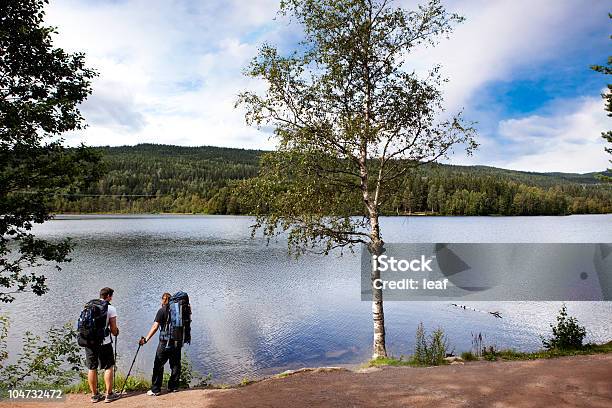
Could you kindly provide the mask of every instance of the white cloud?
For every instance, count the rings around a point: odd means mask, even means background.
[[[583,173],[604,170],[608,165],[609,156],[604,151],[604,141],[601,137],[601,132],[610,127],[610,121],[604,111],[602,98],[580,98],[555,104],[547,114],[539,114],[504,120],[499,123],[498,133],[501,138],[490,140],[483,153],[489,155],[488,164],[511,169],[531,171],[554,171]]]
[[[588,8],[583,1],[573,0],[566,1],[548,0],[470,0],[470,1],[448,1],[449,10],[454,11],[465,17],[466,21],[456,27],[449,39],[443,39],[435,48],[422,48],[409,55],[407,63],[422,71],[436,64],[441,64],[443,73],[449,80],[445,87],[446,106],[452,111],[469,105],[471,97],[484,85],[493,81],[511,81],[518,74],[527,75],[530,69],[573,47],[579,47],[595,21],[606,25],[608,7],[604,2],[590,2]]]
[[[142,130],[146,124],[146,120],[144,115],[136,105],[132,94],[122,89],[121,83],[109,81],[99,81],[96,92],[88,98],[82,106],[81,110],[87,121],[90,126],[101,127],[108,127],[118,132],[132,132]]]
[[[67,135],[68,143],[76,144],[82,141],[90,145],[115,145],[148,142],[194,145],[218,145],[238,147],[274,147],[267,135],[245,125],[243,114],[234,108],[235,96],[243,89],[256,87],[257,83],[242,76],[242,70],[255,54],[257,44],[264,38],[280,35],[261,25],[273,20],[278,4],[272,0],[218,2],[156,1],[129,0],[121,2],[85,2],[73,0],[60,0],[52,3],[47,12],[47,23],[60,27],[57,44],[72,51],[86,50],[88,64],[101,72],[93,84],[94,92],[81,109],[90,127],[83,131]],[[251,37],[252,43],[240,40]]]
[[[148,142],[190,145],[214,145],[249,148],[273,148],[268,134],[246,126],[242,112],[233,108],[237,93],[245,89],[260,89],[261,84],[242,75],[242,70],[255,53],[258,45],[264,40],[283,45],[294,41],[295,31],[279,20],[274,21],[279,0],[226,1],[150,0],[96,1],[71,0],[54,0],[47,9],[47,22],[58,27],[57,44],[72,51],[85,51],[89,65],[101,71],[94,83],[94,94],[83,106],[83,112],[90,126],[86,130],[66,137],[69,143],[76,144],[82,141],[90,145],[116,145]],[[469,113],[473,96],[485,85],[493,81],[511,81],[516,74],[527,75],[531,68],[572,47],[579,47],[594,20],[605,20],[607,11],[605,2],[591,3],[588,8],[580,1],[529,0],[497,1],[473,0],[448,0],[447,5],[467,17],[467,21],[437,47],[418,51],[409,58],[420,70],[440,62],[450,81],[446,89],[447,106],[453,110],[465,105]],[[501,121],[498,132],[480,136],[481,150],[473,161],[510,166],[539,167],[543,170],[572,169],[598,170],[601,166],[598,142],[585,142],[581,135],[596,139],[603,128],[601,123],[571,115],[572,120],[554,113]],[[568,160],[552,161],[552,157],[563,158],[572,147],[574,156],[586,157],[580,166]],[[537,149],[520,148],[533,145],[553,155],[537,156]],[[498,122],[494,107],[488,113]],[[556,119],[564,119],[565,127],[557,125]],[[585,109],[574,104],[576,113]],[[415,7],[413,0],[406,7]]]

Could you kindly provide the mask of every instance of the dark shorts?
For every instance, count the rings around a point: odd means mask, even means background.
[[[108,369],[112,367],[115,363],[114,358],[113,348],[111,343],[99,346],[90,348],[91,347],[85,347],[85,350],[87,365],[90,370],[103,369]]]

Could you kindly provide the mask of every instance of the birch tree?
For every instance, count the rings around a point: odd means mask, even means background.
[[[410,69],[411,51],[418,47],[434,46],[440,38],[449,34],[455,24],[464,20],[461,16],[447,12],[439,0],[432,0],[412,11],[401,8],[392,1],[358,0],[282,0],[279,12],[302,30],[304,39],[289,53],[283,53],[272,44],[263,44],[247,70],[247,75],[261,79],[266,85],[265,92],[242,92],[236,104],[245,110],[246,123],[253,126],[272,128],[278,144],[275,152],[263,156],[260,176],[245,183],[243,199],[250,201],[255,209],[256,221],[252,232],[262,231],[268,239],[282,233],[288,238],[289,250],[297,254],[310,250],[327,254],[336,249],[344,250],[362,243],[373,256],[382,253],[384,243],[380,223],[380,207],[399,187],[412,168],[447,157],[454,146],[461,145],[469,153],[477,147],[473,125],[464,121],[460,115],[443,112],[441,86],[444,80],[437,65],[422,74]],[[383,292],[373,288],[372,299],[373,334],[373,358],[386,357]],[[381,273],[373,269],[371,279],[377,279]],[[355,202],[362,209],[358,214],[353,210]]]

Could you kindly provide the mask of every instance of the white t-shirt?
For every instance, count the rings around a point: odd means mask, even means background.
[[[106,327],[109,327],[109,322],[111,318],[116,317],[117,317],[117,312],[115,307],[109,304],[108,306],[107,313],[106,323]],[[102,344],[104,345],[112,343],[110,334],[105,337],[105,338]]]

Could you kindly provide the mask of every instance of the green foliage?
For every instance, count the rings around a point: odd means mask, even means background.
[[[181,361],[181,367],[179,381],[179,388],[189,388],[195,383],[197,387],[201,387],[209,385],[210,381],[212,378],[212,374],[209,373],[208,376],[202,376],[201,374],[194,370],[192,365],[186,353],[183,353]],[[170,373],[166,372],[163,379],[163,387],[166,387],[170,377]]]
[[[416,331],[415,348],[413,360],[416,364],[424,366],[440,365],[445,363],[445,359],[448,349],[448,342],[443,330],[440,328],[434,330],[427,341],[426,333],[422,321],[418,326]]]
[[[500,350],[496,350],[488,355],[495,356],[488,359],[495,360],[499,359],[504,360],[530,360],[552,358],[568,356],[583,355],[597,354],[612,353],[612,341],[604,344],[587,344],[578,349],[555,349],[541,350],[533,352],[521,352],[510,349]]]
[[[415,338],[415,348],[413,356],[415,361],[421,364],[426,365],[428,360],[427,355],[427,343],[425,331],[424,326],[421,321],[417,327]]]
[[[142,375],[137,375],[131,374],[125,386],[124,390],[129,392],[134,391],[148,391],[151,387],[151,381]],[[87,372],[79,372],[79,382],[63,387],[63,391],[67,393],[90,393],[90,391],[87,376]],[[115,377],[114,389],[117,393],[123,386],[125,379],[125,373],[116,372]],[[105,390],[103,371],[98,371],[98,390]]]
[[[427,356],[427,361],[432,365],[438,365],[443,364],[448,350],[448,342],[444,333],[442,329],[438,328],[432,333],[426,356]]]
[[[391,357],[381,357],[379,358],[370,360],[367,364],[368,367],[392,366],[420,366],[412,359],[405,360],[402,356],[398,359]]]
[[[541,350],[533,352],[521,352],[510,349],[498,350],[494,347],[489,347],[485,348],[483,358],[488,361],[507,360],[529,360],[544,359],[571,356],[612,353],[612,341],[604,344],[589,344],[585,345],[580,349],[573,349],[563,350],[557,349],[545,350]],[[402,358],[381,358],[368,361],[366,366],[370,367],[391,366],[419,366],[413,358],[406,360]],[[461,353],[461,358],[466,361],[475,361],[480,358],[470,351]]]
[[[608,116],[612,118],[612,84],[608,83],[607,86],[607,92],[601,95],[605,102],[605,110]],[[612,56],[608,56],[607,63],[608,64],[604,66],[600,65],[594,65],[590,68],[605,75],[612,75]],[[602,132],[601,137],[610,145],[605,147],[605,151],[612,156],[612,130],[609,130]],[[608,182],[612,182],[612,176],[603,174],[599,176],[603,180]],[[611,20],[612,18],[612,13],[607,14]],[[612,173],[612,169],[608,169],[608,173]],[[612,164],[612,159],[608,161]]]
[[[54,202],[54,211],[83,213],[94,212],[121,213],[161,213],[166,212],[185,213],[239,214],[248,212],[248,209],[240,207],[238,197],[231,187],[235,181],[254,177],[257,173],[260,151],[211,147],[187,147],[143,144],[131,147],[108,147],[94,148],[102,157],[107,171],[98,182],[71,195],[57,196]]]
[[[465,352],[462,352],[461,354],[461,358],[465,361],[474,361],[478,360],[478,358],[473,352],[469,351]]]
[[[179,380],[179,388],[189,388],[193,381],[195,376],[197,376],[197,373],[194,373],[193,367],[186,353],[183,354],[181,361],[181,368]]]
[[[189,388],[192,386],[200,387],[204,387],[209,386],[212,379],[212,374],[210,373],[206,376],[204,376],[198,372],[194,370],[191,362],[188,357],[184,352],[181,361],[181,368],[179,380],[179,388]],[[170,373],[166,372],[164,374],[162,386],[166,388],[170,377]]]
[[[497,347],[493,346],[483,347],[482,356],[483,358],[488,361],[497,361],[497,360],[500,355],[500,351],[495,348]]]
[[[412,48],[435,45],[439,38],[450,33],[454,25],[463,20],[459,15],[447,12],[438,0],[431,0],[425,5],[409,11],[385,1],[345,0],[289,0],[281,2],[280,13],[299,25],[304,36],[301,46],[293,53],[284,56],[272,45],[264,44],[247,70],[247,75],[263,80],[268,87],[264,93],[243,92],[236,103],[246,109],[246,123],[255,126],[271,126],[274,130],[278,145],[277,153],[264,156],[258,179],[244,184],[245,189],[255,190],[252,194],[243,193],[242,197],[255,199],[248,205],[258,217],[254,228],[268,237],[287,232],[290,250],[297,252],[316,247],[327,253],[333,248],[350,247],[358,243],[367,244],[374,250],[382,245],[378,222],[384,204],[394,193],[408,170],[448,155],[454,146],[463,145],[469,154],[476,146],[473,128],[458,115],[446,120],[440,118],[442,98],[439,88],[443,80],[437,66],[425,75],[420,76],[403,67]]]
[[[249,377],[245,377],[241,380],[240,385],[241,386],[246,386],[252,384],[254,381],[248,378]]]
[[[307,180],[309,191],[317,191],[318,201],[306,202],[314,197],[300,195],[300,188],[290,184],[285,186],[270,178],[254,178],[259,170],[282,171],[275,157],[265,156],[261,164],[262,151],[208,147],[188,147],[153,145],[138,145],[130,147],[94,148],[96,152],[103,154],[103,160],[108,171],[98,182],[72,196],[57,196],[52,203],[56,212],[160,213],[266,214],[271,206],[295,213],[309,205],[311,211],[323,214],[360,214],[362,204],[360,194],[346,194],[325,186],[317,179]],[[400,185],[381,206],[381,214],[390,215],[421,213],[448,215],[553,215],[612,212],[612,188],[598,181],[593,174],[531,173],[476,166],[428,165],[407,174]],[[290,206],[281,207],[283,200],[290,196],[295,199],[296,207]],[[293,164],[285,173],[298,177]]]
[[[0,292],[0,301],[9,302],[14,299],[12,293],[30,290],[38,295],[45,293],[47,288],[44,276],[35,274],[31,269],[23,274],[23,269],[37,266],[44,262],[61,263],[69,260],[68,256],[71,246],[69,241],[51,242],[36,238],[31,232],[32,226],[50,219],[50,202],[53,195],[86,185],[97,178],[99,169],[97,156],[83,147],[69,150],[64,149],[60,137],[64,132],[81,129],[84,123],[78,108],[91,91],[91,80],[96,74],[84,66],[84,54],[70,54],[52,45],[53,28],[43,26],[45,0],[16,0],[3,3],[0,9]]]
[[[81,357],[82,352],[76,343],[77,333],[72,324],[68,323],[60,327],[51,327],[43,337],[35,336],[27,331],[22,340],[22,348],[12,363],[8,363],[7,342],[9,330],[9,321],[7,317],[0,316],[0,389],[6,389],[22,387],[29,385],[43,384],[58,387],[63,387],[69,384],[76,378],[82,362]]]
[[[179,388],[190,388],[191,386],[200,387],[206,387],[210,386],[212,378],[212,374],[204,376],[194,370],[192,365],[186,353],[184,353],[181,360],[181,369],[179,383]],[[140,374],[131,374],[125,386],[124,391],[148,391],[151,387],[151,383],[149,379]],[[80,373],[80,382],[64,387],[64,392],[75,393],[90,393],[86,373]],[[115,383],[114,387],[116,391],[122,389],[125,379],[125,373],[117,372],[115,376]],[[98,375],[98,389],[101,390],[105,389],[104,379],[102,375]],[[169,380],[170,374],[166,372],[163,379],[162,388],[167,388],[167,384]]]
[[[212,373],[207,374],[209,375],[203,376],[199,374],[198,373],[195,377],[195,387],[209,387],[213,386],[212,383],[212,377],[213,379]]]
[[[486,335],[484,335],[480,332],[476,333],[471,333],[472,339],[472,349],[471,353],[477,358],[482,358],[488,361],[496,361],[499,356],[499,350],[495,344],[486,345]]]
[[[548,339],[542,339],[543,346],[547,349],[554,349],[565,350],[580,349],[583,345],[583,341],[586,336],[586,331],[585,327],[579,325],[576,318],[568,316],[565,303],[563,305],[557,317],[557,325],[550,325],[552,330],[552,337]]]

